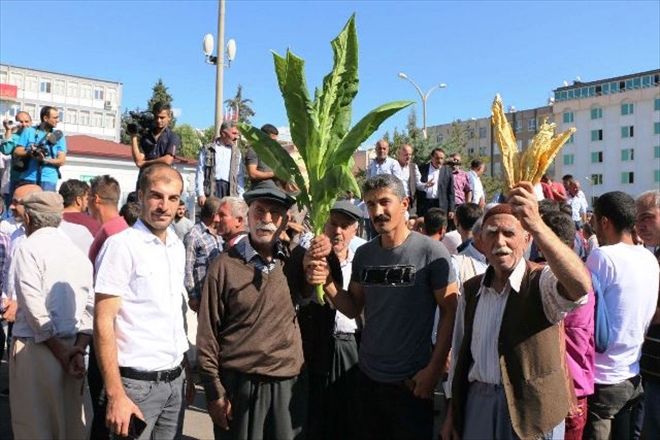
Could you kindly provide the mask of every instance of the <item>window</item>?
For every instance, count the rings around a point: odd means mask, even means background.
[[[574,154],[564,154],[563,157],[563,165],[573,165],[574,163]]]
[[[64,115],[64,110],[62,108],[58,108],[59,121],[64,121],[65,113]]]
[[[600,119],[602,118],[603,111],[602,113],[602,108],[592,108],[591,111],[591,120]]]
[[[92,119],[92,127],[103,127],[103,115],[100,113],[94,113]]]
[[[660,111],[660,96],[659,98],[655,98],[654,103],[654,110],[656,111]]]
[[[67,109],[65,113],[66,115],[66,123],[73,124],[77,124],[77,110],[69,109]]]
[[[573,123],[574,121],[574,116],[573,112],[564,112],[563,115],[563,123]]]
[[[603,152],[601,151],[597,152],[592,152],[591,155],[591,162],[594,163],[602,163],[603,161]]]
[[[24,104],[23,110],[30,114],[33,121],[38,120],[37,116],[36,105],[34,104]]]
[[[78,84],[74,82],[69,82],[67,85],[67,96],[72,97],[78,97]]]
[[[602,141],[603,139],[603,131],[602,129],[598,129],[596,130],[591,130],[591,141]]]
[[[621,150],[621,161],[633,161],[634,159],[634,149],[632,148],[628,148],[630,149],[625,149]]]
[[[634,127],[632,126],[625,126],[621,127],[621,137],[623,138],[627,138],[634,137]]]
[[[654,149],[654,158],[660,158],[660,146],[655,146]]]
[[[0,83],[5,83],[7,82],[8,74],[6,71],[0,71]]]
[[[79,116],[79,125],[88,126],[90,125],[90,113],[87,111],[80,111]]]
[[[518,118],[515,122],[515,131],[518,132],[522,130],[522,121],[519,119]]]
[[[486,137],[487,130],[486,127],[480,127],[479,130],[479,138],[482,139]],[[660,102],[660,100],[655,100],[658,102]]]
[[[40,83],[40,89],[39,87],[40,92],[45,93],[51,93],[51,82],[47,80],[41,80]]]
[[[536,119],[532,119],[528,120],[528,131],[534,132],[535,130],[536,132],[537,123]]]
[[[80,95],[81,98],[86,99],[91,99],[92,97],[92,93],[91,86],[87,85],[82,85]]]
[[[442,143],[444,139],[443,135],[442,134],[438,134],[436,138],[436,140],[438,143]]]
[[[94,89],[94,99],[97,100],[103,100],[104,98],[104,92],[102,88],[98,88],[98,87]]]
[[[621,175],[621,183],[624,184],[630,184],[634,183],[634,172],[622,172]]]
[[[110,114],[106,114],[105,117],[105,123],[104,127],[107,128],[114,129],[116,125],[115,124],[115,119],[114,115]]]
[[[65,93],[65,82],[62,80],[56,80],[54,83],[53,92],[54,94],[63,96]]]
[[[655,122],[654,125],[654,134],[660,134],[660,122]],[[631,128],[632,130],[632,127]]]
[[[632,103],[624,103],[622,104],[621,105],[621,115],[632,115],[634,112],[634,104]]]
[[[569,138],[566,142],[567,144],[571,143],[570,144],[574,143],[574,134],[571,134],[571,136]]]
[[[10,77],[9,82],[14,85],[21,91],[24,87],[24,79],[23,74],[14,72],[12,72],[11,74],[10,72]]]
[[[592,174],[590,180],[592,185],[602,185],[603,179],[603,175],[601,174]]]
[[[657,168],[654,172],[654,180],[657,184],[658,183],[660,182],[660,170],[658,169]]]

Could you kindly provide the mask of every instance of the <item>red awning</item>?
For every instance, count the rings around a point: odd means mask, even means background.
[[[18,89],[17,86],[9,84],[0,83],[0,99],[8,101],[17,101],[17,93]]]

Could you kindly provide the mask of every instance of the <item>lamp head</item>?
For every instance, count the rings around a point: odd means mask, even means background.
[[[203,51],[204,55],[208,57],[212,55],[214,48],[214,39],[213,35],[209,33],[204,36],[203,41]]]
[[[236,43],[234,39],[229,39],[227,43],[226,49],[227,51],[227,57],[229,62],[233,61],[236,55]]]

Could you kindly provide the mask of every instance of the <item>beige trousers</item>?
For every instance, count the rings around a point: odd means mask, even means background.
[[[77,379],[65,372],[59,362],[44,343],[37,343],[25,338],[14,338],[9,361],[10,404],[13,435],[16,440],[33,439],[79,439],[83,440],[89,438],[89,431],[86,420],[91,420],[91,402],[88,389],[84,385],[85,379]],[[72,345],[74,338],[64,340]]]

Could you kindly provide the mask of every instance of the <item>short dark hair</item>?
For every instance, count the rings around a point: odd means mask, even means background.
[[[483,214],[483,210],[477,204],[473,203],[465,203],[458,206],[455,212],[457,223],[465,230],[472,230],[473,226],[477,221]]]
[[[611,222],[618,233],[632,231],[635,223],[636,211],[635,200],[629,195],[620,191],[612,191],[599,196],[594,205],[594,213],[598,219],[605,217]]]
[[[278,130],[274,125],[270,124],[265,124],[259,129],[263,132],[269,135],[275,135],[275,136],[279,135],[279,131]]]
[[[560,211],[551,211],[542,216],[542,219],[547,226],[556,234],[561,241],[572,249],[574,244],[576,231],[575,224],[570,216]]]
[[[447,219],[446,212],[439,208],[430,208],[424,216],[424,223],[423,225],[425,234],[430,236],[440,232],[447,227]]]
[[[90,194],[94,195],[98,195],[103,202],[108,202],[116,206],[119,201],[121,190],[118,181],[109,175],[102,175],[96,177],[91,180],[90,190]]]
[[[138,189],[144,193],[153,182],[152,176],[159,173],[160,171],[169,170],[173,171],[176,175],[181,183],[182,190],[183,192],[183,179],[179,171],[169,165],[164,163],[157,162],[147,166],[143,168],[139,177],[138,184]]]
[[[567,174],[563,176],[562,179],[564,181],[572,180],[573,179],[573,175],[569,174]]]
[[[217,212],[220,206],[221,199],[215,196],[210,196],[206,198],[206,199],[201,209],[200,214],[200,218],[205,221],[212,220],[214,216]]]
[[[50,106],[45,106],[41,108],[40,113],[40,121],[43,122],[44,118],[50,116],[50,111],[53,110],[59,113],[59,111],[56,107]]]
[[[551,212],[559,212],[559,205],[556,200],[546,198],[538,202],[538,210],[540,215],[543,216]]]
[[[483,164],[483,161],[479,159],[473,159],[471,162],[471,169],[476,169],[480,168]]]
[[[84,197],[89,192],[90,188],[87,183],[77,179],[69,179],[61,184],[58,192],[63,197],[63,203],[64,207],[68,207],[74,204],[77,197]]]
[[[402,181],[392,174],[378,174],[380,175],[373,176],[367,179],[363,185],[362,193],[364,197],[369,192],[381,189],[389,189],[402,200],[406,197]]]
[[[439,151],[446,155],[445,150],[439,147],[436,147],[432,149],[429,155],[429,157],[431,157],[433,156],[435,152]]]
[[[120,216],[122,216],[128,225],[131,226],[136,223],[140,215],[141,209],[141,205],[137,202],[126,202],[122,207],[119,212]]]
[[[165,110],[169,112],[171,115],[171,108],[170,104],[162,102],[156,102],[152,107],[152,113],[156,116],[161,112]]]

